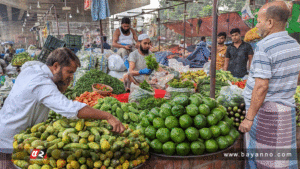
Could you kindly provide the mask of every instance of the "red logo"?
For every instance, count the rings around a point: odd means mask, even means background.
[[[46,153],[45,154],[46,150],[35,149],[31,152],[30,159],[41,159],[45,158],[46,159],[47,158],[47,154]]]

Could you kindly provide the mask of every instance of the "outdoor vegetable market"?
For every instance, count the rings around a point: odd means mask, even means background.
[[[198,0],[129,0],[125,1],[113,0],[40,0],[16,0],[12,2],[4,0],[0,4],[0,144],[0,169],[178,169],[239,169],[282,168],[299,169],[300,123],[300,56],[300,1],[254,0],[238,0],[234,2],[227,0],[202,1]]]

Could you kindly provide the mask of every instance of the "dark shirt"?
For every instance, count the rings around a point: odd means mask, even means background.
[[[104,42],[103,47],[103,49],[111,49],[111,47],[108,43]]]
[[[226,53],[226,58],[230,58],[228,68],[227,70],[231,72],[234,77],[242,78],[243,77],[247,74],[247,68],[248,56],[254,54],[253,50],[250,44],[246,43],[247,42],[242,41],[242,44],[237,49],[233,44],[233,43],[228,46]]]

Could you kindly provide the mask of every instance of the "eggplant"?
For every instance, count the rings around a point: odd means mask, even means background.
[[[240,108],[241,110],[245,109],[245,103],[241,103],[239,106],[239,110]]]
[[[240,109],[239,108],[237,112],[240,114],[241,114],[242,110]]]
[[[229,118],[233,121],[236,119],[233,117]]]
[[[246,118],[244,116],[240,116],[240,119],[243,120]]]
[[[232,107],[228,107],[227,110],[228,111],[230,112],[232,109]]]
[[[246,111],[244,111],[246,110],[242,111],[242,115],[246,115]]]
[[[229,116],[229,112],[225,112],[227,113],[227,116]]]
[[[235,123],[236,126],[239,127],[240,123]]]
[[[232,110],[230,113],[231,116],[234,116],[234,112]]]
[[[239,118],[234,118],[236,119],[233,121],[238,122],[241,120]]]
[[[234,112],[237,112],[238,111],[238,107],[236,105],[233,109]]]
[[[238,117],[236,118],[240,117],[240,114],[239,113],[235,113],[235,117]]]

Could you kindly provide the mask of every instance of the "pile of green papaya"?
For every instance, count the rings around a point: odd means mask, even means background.
[[[111,132],[112,126],[108,124],[106,120],[86,120],[82,119],[74,120],[63,118],[50,123],[43,122],[25,130],[14,136],[13,146],[14,150],[12,158],[15,165],[23,169],[54,169],[58,168],[69,169],[91,169],[95,168],[118,169],[133,168],[145,162],[149,158],[148,153],[150,148],[144,136],[139,130],[135,130],[129,129],[127,124],[125,124],[126,130],[121,134],[116,134]],[[30,159],[30,155],[33,149],[46,149],[47,158],[41,159]]]
[[[129,124],[131,129],[135,129],[136,123],[138,123],[139,118],[138,117],[139,113],[141,112],[138,107],[137,103],[123,103],[119,102],[116,98],[110,97],[104,97],[106,98],[98,99],[98,102],[93,108],[108,112],[115,116],[116,117],[122,122],[128,124]]]
[[[228,117],[226,108],[219,104],[213,99],[205,97],[198,93],[189,96],[183,95],[178,95],[168,103],[164,103],[160,108],[154,108],[149,111],[142,111],[139,116],[140,124],[136,125],[136,129],[141,131],[147,137],[146,139],[150,145],[150,151],[153,152],[172,156],[173,155],[185,156],[194,155],[202,155],[206,153],[213,153],[227,148],[232,145],[239,136],[239,133],[236,129],[232,120]]]
[[[50,123],[62,118],[63,118],[63,116],[57,113],[52,110],[51,109],[48,115],[48,120],[47,118],[46,123]]]

